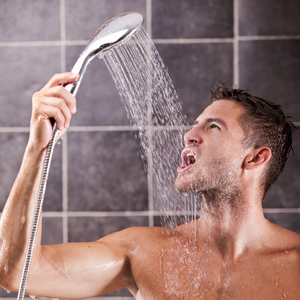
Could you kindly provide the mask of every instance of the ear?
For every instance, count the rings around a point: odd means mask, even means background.
[[[260,148],[252,149],[251,153],[250,153],[246,156],[244,160],[243,167],[246,170],[250,170],[261,166],[268,162],[272,155],[272,154],[271,150],[267,147],[262,147]]]

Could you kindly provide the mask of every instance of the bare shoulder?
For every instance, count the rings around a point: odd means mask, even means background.
[[[284,256],[292,260],[296,263],[298,263],[300,269],[300,235],[297,233],[282,227],[275,224],[270,223],[272,229],[271,233],[272,237],[272,242],[273,240],[271,247],[273,251],[272,252],[280,253],[284,254]]]
[[[153,247],[160,247],[162,243],[164,243],[168,240],[178,236],[178,232],[174,230],[162,227],[132,227],[110,234],[98,241],[109,244],[116,247],[122,247],[124,251],[128,254],[132,253],[137,247],[149,246],[150,245]]]

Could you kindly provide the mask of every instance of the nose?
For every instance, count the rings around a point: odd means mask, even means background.
[[[191,130],[187,132],[184,136],[184,138],[186,145],[199,144],[202,142],[202,139],[199,133],[200,132],[197,132],[195,128],[192,128]]]

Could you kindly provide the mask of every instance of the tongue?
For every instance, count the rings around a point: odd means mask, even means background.
[[[196,161],[194,157],[192,156],[188,156],[187,159],[187,164],[190,165],[195,163]]]

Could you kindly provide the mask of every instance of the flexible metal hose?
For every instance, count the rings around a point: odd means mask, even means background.
[[[24,299],[30,267],[35,245],[36,238],[39,225],[40,217],[46,188],[49,171],[56,139],[59,132],[55,121],[52,137],[47,149],[43,167],[39,190],[32,226],[29,240],[27,250],[21,281],[20,285],[17,299],[19,300]]]

